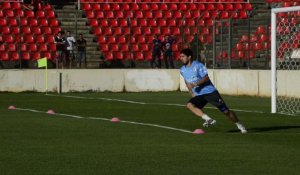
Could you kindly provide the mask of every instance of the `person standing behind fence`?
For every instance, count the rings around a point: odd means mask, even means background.
[[[170,62],[170,67],[173,68],[174,68],[173,58],[172,47],[173,42],[174,44],[174,39],[173,37],[169,37],[167,34],[164,39],[163,45],[164,57],[165,65],[167,69],[169,68],[169,64]]]
[[[63,33],[61,30],[55,38],[55,41],[57,53],[58,58],[57,59],[57,68],[61,67],[62,68],[63,68],[63,64],[65,55],[64,51],[65,49],[65,43],[66,41],[64,37],[63,38]]]
[[[66,55],[67,67],[68,65],[70,69],[72,66],[73,61],[75,58],[74,49],[74,45],[76,42],[75,38],[72,35],[71,37],[71,32],[69,31],[67,31],[67,37],[66,39],[68,44],[66,45],[68,45],[66,49]]]
[[[81,63],[84,59],[85,67],[85,69],[87,64],[86,61],[86,40],[84,39],[82,34],[79,34],[79,39],[77,41],[77,47],[78,51],[77,56],[77,68],[81,68]]]
[[[157,68],[161,68],[161,59],[160,61],[161,53],[161,48],[162,44],[156,33],[153,40],[153,46],[152,55],[151,66],[152,68],[156,67]],[[158,64],[156,61],[157,58]],[[155,63],[155,67],[154,65]]]

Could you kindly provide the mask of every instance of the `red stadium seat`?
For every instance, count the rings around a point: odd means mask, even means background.
[[[40,19],[39,22],[39,26],[43,27],[48,26],[49,26],[48,21],[47,19],[43,18],[44,19]]]
[[[124,36],[119,36],[117,40],[118,43],[122,44],[127,42],[127,40],[125,36],[123,35]]]
[[[48,45],[44,43],[40,43],[42,44],[39,44],[38,49],[41,53],[42,52],[48,51]]]
[[[107,44],[103,44],[101,46],[100,44],[100,49],[103,53],[104,52],[110,51],[110,49],[108,45]]]
[[[16,44],[14,43],[9,43],[7,46],[8,51],[13,52],[13,51],[17,51]]]
[[[51,11],[47,11],[46,18],[50,19],[51,18],[55,18],[56,16],[54,11],[50,10]]]
[[[51,27],[55,27],[59,26],[59,23],[57,19],[50,19],[49,23]]]
[[[5,61],[9,60],[9,56],[7,52],[0,52],[0,59],[1,61]]]
[[[120,51],[124,52],[128,52],[129,50],[128,44],[121,44],[120,47]]]
[[[100,37],[99,35],[97,39],[98,43],[102,44],[105,43],[106,43],[106,37],[102,35],[100,35]]]
[[[142,33],[141,28],[140,27],[137,27],[133,28],[133,34],[136,35],[141,35]]]
[[[118,35],[123,35],[123,31],[121,27],[115,27],[113,33],[113,34],[117,36]]]
[[[143,60],[144,58],[144,56],[142,52],[137,52],[134,54],[134,58],[137,60]]]
[[[116,43],[116,39],[115,36],[108,36],[107,38],[107,42],[110,44],[112,44]]]
[[[163,3],[159,4],[159,6],[155,3],[153,4],[151,4],[151,10],[153,11],[160,10],[164,11],[168,10],[168,5],[165,3]]]
[[[37,35],[43,34],[42,33],[41,28],[39,27],[33,27],[32,30],[32,34]]]
[[[131,50],[135,52],[139,51],[139,45],[137,44],[132,44],[131,46]]]
[[[6,47],[6,45],[2,43],[1,45],[0,43],[0,52],[3,52],[7,50]]]
[[[22,60],[30,60],[31,57],[29,52],[25,51],[26,52],[22,52]]]
[[[45,40],[47,43],[54,43],[55,39],[53,35],[46,35]]]
[[[20,59],[20,56],[18,52],[11,52],[10,57],[10,58],[12,61],[16,61]]]
[[[112,9],[111,8],[111,4],[107,3],[103,3],[105,4],[102,4],[102,10],[107,11],[111,11]]]
[[[35,15],[33,11],[31,11],[27,10],[26,12],[25,10],[25,16],[27,19],[30,18],[35,18]]]
[[[144,35],[140,35],[138,36],[137,37],[137,43],[140,43],[138,44],[142,43],[146,43],[146,40]]]
[[[139,26],[144,27],[148,26],[147,21],[145,18],[141,18],[143,19],[138,19]]]
[[[101,5],[99,3],[95,3],[91,5],[91,7],[92,9],[87,11],[87,12],[90,11],[100,11],[101,9]]]
[[[115,18],[114,13],[113,11],[106,11],[105,14],[106,18],[111,19]]]
[[[86,11],[86,18],[91,19],[91,18],[95,18],[95,14],[94,11]]]
[[[4,13],[7,19],[8,18],[14,18],[15,16],[15,14],[13,10],[12,9],[8,9],[4,11]]]
[[[133,11],[141,10],[140,9],[139,4],[135,3],[130,4],[131,6],[131,8],[129,8]]]
[[[109,23],[110,27],[118,27],[118,20],[116,19],[111,19]]]
[[[173,11],[177,11],[178,9],[178,8],[177,4],[173,3],[169,3],[171,4],[168,4],[169,8],[169,10]]]
[[[163,27],[167,26],[166,20],[164,19],[159,19],[158,22],[158,26]]]
[[[105,17],[105,16],[103,11],[97,11],[95,17],[95,18],[100,19]]]
[[[155,19],[150,19],[149,22],[149,26],[152,27],[156,27],[157,25],[157,20]]]
[[[152,33],[152,31],[150,27],[146,27],[142,28],[142,31],[144,35],[151,35]]]
[[[31,27],[35,27],[38,26],[38,22],[37,19],[33,19],[33,18],[29,20],[29,24]]]
[[[39,11],[36,12],[36,17],[39,18],[45,18],[46,16],[44,11],[39,10]]]
[[[41,58],[41,56],[40,52],[35,52],[31,54],[31,56],[33,60],[37,60]]]
[[[103,30],[103,34],[106,35],[112,35],[113,31],[112,33],[112,28],[104,28]]]
[[[50,43],[49,45],[48,43],[49,50],[52,52],[56,51],[56,44],[54,43]]]
[[[124,57],[122,52],[116,52],[113,54],[115,59],[117,59],[122,60]]]
[[[110,52],[105,52],[104,56],[105,54],[105,60],[110,61],[108,60],[113,60],[113,54]]]
[[[3,36],[3,41],[6,43],[13,43],[14,41],[14,37],[12,35],[8,34]]]
[[[10,27],[8,26],[3,26],[2,29],[2,34],[6,35],[4,34],[10,34],[11,32]]]
[[[21,51],[23,52],[27,51],[27,44],[23,43],[21,45]]]
[[[110,46],[110,50],[114,52],[120,51],[119,50],[119,45],[117,44],[113,44]]]
[[[9,2],[2,2],[2,9],[11,9],[12,7],[11,8],[11,3]]]
[[[28,23],[27,18],[21,18],[20,20],[20,24],[22,27],[27,26],[28,26]],[[0,25],[1,27],[1,22]],[[1,17],[0,19],[1,21]]]
[[[51,52],[44,51],[46,52],[42,52],[41,56],[44,57],[45,57],[49,60],[53,59],[52,58],[52,56]]]
[[[130,9],[130,7],[128,3],[125,3],[121,4],[121,9],[124,11],[129,11]]]
[[[28,51],[32,52],[36,52],[38,49],[37,50],[37,45],[35,44],[29,44],[28,47]]]
[[[15,26],[19,26],[18,22],[16,18],[10,18],[8,22],[8,25],[11,27]]]
[[[161,11],[155,11],[154,14],[154,18],[163,18],[163,15]]]

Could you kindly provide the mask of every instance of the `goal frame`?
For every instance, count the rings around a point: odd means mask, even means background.
[[[277,16],[276,14],[283,12],[289,12],[300,11],[300,6],[295,6],[291,7],[275,8],[274,7],[271,11],[271,91],[272,89],[271,96],[271,113],[276,113],[277,111],[277,71],[276,67],[277,63],[277,57],[276,50],[277,52],[276,43],[276,32],[277,26],[276,22],[277,20]]]

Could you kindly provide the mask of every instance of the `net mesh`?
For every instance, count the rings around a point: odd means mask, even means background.
[[[277,52],[277,112],[282,113],[293,115],[300,115],[300,88],[295,88],[299,90],[292,92],[286,90],[288,86],[299,86],[298,82],[299,77],[288,76],[286,75],[287,71],[300,71],[300,11],[296,11],[292,12],[286,12],[278,13],[276,22],[277,24],[276,44]],[[288,75],[293,75],[292,73]]]

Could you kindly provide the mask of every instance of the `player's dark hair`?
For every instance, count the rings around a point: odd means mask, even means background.
[[[190,56],[191,56],[192,61],[193,59],[193,51],[191,49],[187,48],[182,50],[181,49],[180,54],[183,54],[187,56],[187,57]]]

